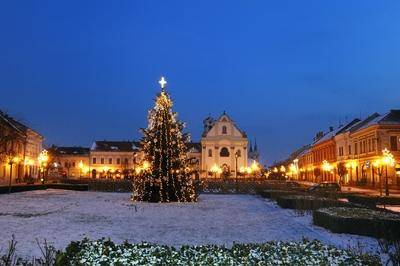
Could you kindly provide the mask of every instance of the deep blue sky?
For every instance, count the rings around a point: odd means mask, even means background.
[[[147,111],[153,104],[152,99],[159,90],[158,81],[161,75],[167,76],[169,91],[175,101],[175,109],[186,123],[194,141],[198,141],[202,130],[202,120],[208,115],[218,116],[225,110],[252,139],[257,138],[263,160],[269,162],[283,158],[294,149],[309,142],[317,131],[336,125],[342,120],[400,107],[400,0],[374,1],[359,0],[325,1],[243,1],[150,1],[1,1],[0,9],[0,107],[45,135],[47,144],[90,146],[95,139],[140,139],[138,128],[147,126]]]

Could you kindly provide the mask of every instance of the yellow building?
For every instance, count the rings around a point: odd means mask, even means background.
[[[396,168],[399,168],[400,156],[400,110],[392,110],[382,115],[376,113],[361,122],[350,131],[350,137],[353,144],[353,148],[351,158],[351,162],[353,165],[350,175],[355,176],[355,182],[362,184],[367,184],[375,186],[380,185],[385,181],[380,179],[380,176],[386,178],[386,172],[387,170],[388,181],[389,185],[399,185],[399,173],[397,173]],[[382,158],[384,149],[389,150],[398,164],[384,166],[383,173],[382,172],[382,166],[377,167],[374,163]]]
[[[38,178],[39,168],[39,164],[38,159],[39,155],[42,150],[43,138],[40,134],[18,121],[14,119],[5,113],[0,111],[0,184],[8,183],[10,179],[10,173],[12,183],[27,182],[31,182],[33,178]]]

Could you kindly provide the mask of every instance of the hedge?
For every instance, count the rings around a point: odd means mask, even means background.
[[[374,196],[360,195],[356,195],[352,194],[354,195],[347,195],[349,202],[360,204],[371,207],[375,207],[377,205],[400,205],[400,197],[386,197]]]
[[[289,195],[287,196],[282,196],[277,198],[277,203],[280,207],[284,208],[302,210],[315,210],[321,208],[330,207],[347,206],[346,202],[342,202],[337,200],[327,198],[323,198],[305,195]]]
[[[256,193],[262,197],[276,200],[278,198],[283,196],[292,195],[300,195],[305,194],[299,191],[293,190],[261,190],[263,191],[259,191]]]
[[[32,185],[19,185],[11,186],[11,193],[22,192],[38,190],[55,189],[73,190],[78,191],[87,191],[88,189],[88,185],[86,184],[62,184],[51,183],[47,184],[43,184],[45,185],[40,184]],[[0,194],[7,194],[9,191],[9,187],[5,186],[1,186],[3,187],[0,187]]]
[[[240,265],[356,265],[381,265],[379,257],[366,254],[356,254],[349,250],[344,250],[331,246],[325,245],[316,240],[312,241],[304,240],[301,242],[289,242],[273,241],[264,243],[250,244],[242,244],[234,243],[231,248],[218,245],[184,246],[177,248],[169,246],[145,243],[131,244],[126,242],[119,245],[114,243],[108,239],[103,239],[92,241],[85,239],[80,242],[73,242],[62,252],[57,254],[55,265],[69,266],[110,265],[120,266],[125,265],[223,265],[227,266]]]
[[[393,213],[362,208],[334,207],[317,210],[313,212],[313,224],[326,228],[335,233],[346,233],[360,235],[370,236],[378,238],[393,239],[400,239],[400,215]]]

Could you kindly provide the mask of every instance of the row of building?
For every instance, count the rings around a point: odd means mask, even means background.
[[[4,112],[0,110],[0,184],[9,182],[10,178],[14,182],[21,182],[28,181],[29,178],[37,178],[39,174],[39,156],[43,148],[43,136],[34,130],[14,119]]]
[[[41,178],[40,174],[46,173],[46,176],[57,176],[99,178],[124,178],[133,176],[138,169],[143,166],[144,155],[141,150],[140,143],[136,141],[95,141],[91,147],[77,147],[51,146],[48,150],[45,159],[41,159],[43,148],[43,136],[32,129],[0,111],[0,154],[1,158],[0,179],[1,183],[7,183],[10,178],[14,182],[24,182],[28,180]],[[259,161],[259,155],[256,143],[248,149],[249,143],[246,134],[238,128],[234,121],[225,112],[217,119],[209,117],[203,121],[204,129],[200,142],[188,144],[188,156],[191,160],[193,169],[197,173],[197,177],[206,178],[217,178],[235,176],[243,176],[251,170],[249,166],[250,160]]]
[[[364,119],[355,119],[347,123],[336,128],[331,127],[327,133],[321,132],[317,133],[312,143],[306,145],[294,152],[286,162],[286,167],[282,168],[288,175],[294,179],[316,182],[323,181],[335,181],[347,184],[363,184],[376,186],[378,184],[382,184],[383,179],[387,177],[389,185],[400,185],[400,110],[392,110],[383,114],[375,113]]]

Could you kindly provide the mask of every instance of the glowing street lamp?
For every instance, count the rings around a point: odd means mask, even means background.
[[[78,166],[80,170],[80,177],[82,177],[82,173],[84,166],[82,159],[78,164]]]
[[[280,172],[285,173],[286,171],[286,169],[284,165],[283,164],[280,168]]]
[[[395,165],[395,160],[393,156],[387,148],[386,148],[382,151],[383,155],[381,161],[382,165],[385,166],[385,173],[386,171],[385,178],[385,195],[388,196],[389,196],[388,176],[388,172],[387,167],[389,166],[394,167]]]
[[[45,181],[44,168],[45,167],[47,167],[47,163],[49,159],[48,152],[47,150],[43,150],[39,155],[38,159],[39,165],[39,178],[42,171],[42,177],[41,179],[43,185]]]
[[[222,169],[215,164],[211,167],[210,171],[213,173],[214,173],[216,179],[217,176],[217,173],[220,174],[222,173]]]
[[[12,177],[12,168],[14,163],[18,163],[19,162],[19,158],[17,157],[9,157],[7,161],[10,166],[9,184],[9,192],[7,193],[11,193],[11,189]]]

